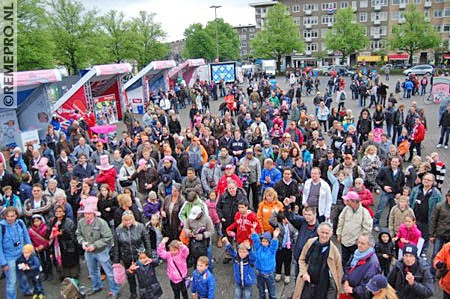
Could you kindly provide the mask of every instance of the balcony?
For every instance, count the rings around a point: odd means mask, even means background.
[[[334,53],[334,51],[332,50],[327,50],[327,54],[329,55],[333,55]]]
[[[306,16],[311,16],[312,14],[312,10],[311,9],[308,9],[304,10],[304,12]]]
[[[405,3],[400,3],[399,5],[399,9],[402,10],[406,9],[407,4]]]
[[[381,4],[375,4],[374,6],[374,10],[377,11],[381,11]]]
[[[431,22],[430,17],[426,17],[424,18],[425,22],[429,22],[427,23]]]
[[[333,27],[333,23],[331,22],[330,22],[327,24],[328,28],[332,28]]]
[[[405,18],[400,18],[398,21],[399,24],[403,24],[405,22]]]
[[[352,10],[354,14],[355,13],[357,12],[357,7],[356,6],[352,6]]]
[[[424,8],[431,8],[432,6],[432,2],[430,1],[425,1],[424,6]]]
[[[380,39],[380,34],[378,33],[374,34],[372,36],[373,39],[378,40]]]
[[[373,20],[374,25],[381,25],[381,20],[380,19],[377,19]]]
[[[312,37],[305,37],[305,42],[309,43],[312,42]]]
[[[305,25],[305,29],[312,29],[312,24],[305,24],[304,27]]]
[[[312,51],[308,50],[306,50],[305,53],[306,56],[311,56],[312,55]]]

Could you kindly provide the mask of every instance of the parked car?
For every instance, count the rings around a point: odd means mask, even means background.
[[[355,75],[355,71],[347,69],[348,68],[343,67],[339,67],[335,70],[337,70],[337,74],[342,77],[348,76],[349,77],[353,77]]]
[[[330,76],[332,71],[336,71],[338,75],[343,76],[351,76],[355,74],[355,72],[353,71],[348,70],[345,66],[337,65],[332,65],[328,66],[324,66],[314,69],[314,71],[317,71],[324,76]]]
[[[403,71],[404,76],[408,76],[412,74],[417,75],[430,75],[434,73],[434,69],[433,66],[425,64],[426,65],[417,65],[407,69]]]

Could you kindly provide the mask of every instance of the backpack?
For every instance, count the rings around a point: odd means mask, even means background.
[[[2,224],[0,224],[1,228],[2,238],[5,235],[6,231],[6,226]],[[22,221],[20,221],[18,222],[21,227],[24,231],[28,231],[25,226],[22,220],[21,219],[17,219],[20,220]]]
[[[344,92],[341,92],[340,97],[340,101],[342,101],[342,102],[346,100],[346,96]]]

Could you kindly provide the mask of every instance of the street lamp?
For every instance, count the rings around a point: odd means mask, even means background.
[[[220,6],[222,5],[213,5],[209,7],[212,8],[214,8],[215,14],[215,24],[216,42],[216,58],[218,62],[219,60],[219,54],[218,37],[217,19],[217,9],[222,7]]]

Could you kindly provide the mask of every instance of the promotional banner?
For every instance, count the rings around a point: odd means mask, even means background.
[[[59,108],[54,112],[60,117],[62,126],[66,128],[69,126],[71,120],[79,119],[81,117],[85,117],[89,112],[87,108],[86,98],[85,95],[84,86],[82,86]]]
[[[94,98],[95,106],[95,115],[97,122],[97,124],[101,125],[110,124],[114,123],[118,121],[118,117],[117,108],[116,98],[114,94],[110,94],[108,95],[102,96]]]
[[[18,133],[20,133],[19,126],[18,128],[18,123],[15,110],[11,110],[5,111],[0,112],[0,148],[9,147],[14,147],[16,144],[15,138]]]
[[[212,80],[217,83],[218,82],[222,79],[226,82],[234,82],[236,79],[236,69],[234,61],[233,63],[232,63],[210,64],[211,71],[210,72],[211,76],[211,80]]]
[[[17,133],[15,137],[16,141],[16,144],[25,151],[25,145],[28,144],[32,144],[34,149],[39,149],[40,139],[38,130],[29,130],[31,131],[22,132],[18,134]]]

